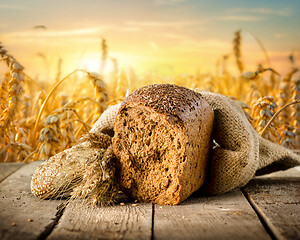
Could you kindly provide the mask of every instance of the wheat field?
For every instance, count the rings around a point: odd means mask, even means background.
[[[258,65],[252,72],[245,72],[243,57],[241,50],[242,40],[241,31],[236,31],[234,36],[230,55],[222,56],[214,72],[188,74],[184,73],[174,76],[163,77],[158,75],[149,74],[141,77],[136,75],[132,69],[126,70],[118,69],[116,59],[109,58],[106,40],[102,39],[102,62],[112,61],[114,67],[104,79],[103,72],[105,64],[99,73],[92,73],[82,69],[76,69],[66,76],[61,76],[61,72],[58,67],[56,76],[51,83],[45,83],[33,78],[26,72],[21,63],[10,54],[8,49],[0,41],[0,62],[5,65],[6,72],[0,76],[0,162],[28,162],[48,158],[65,149],[77,144],[81,136],[88,132],[95,122],[106,108],[121,101],[129,94],[140,87],[154,83],[172,83],[192,89],[209,91],[223,94],[235,100],[244,110],[249,120],[257,132],[265,138],[291,149],[300,150],[300,104],[300,79],[299,70],[292,55],[288,57],[291,65],[287,75],[282,75],[276,71],[276,67]],[[234,62],[238,73],[234,74],[229,71],[229,58]],[[267,52],[264,53],[269,63]]]

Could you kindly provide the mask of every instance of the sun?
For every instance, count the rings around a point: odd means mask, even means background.
[[[99,58],[101,57],[89,57],[82,59],[79,65],[80,68],[85,70],[89,72],[94,72],[98,73],[107,74],[112,72],[116,66],[114,66],[114,64],[111,58],[106,59],[106,60],[103,64],[103,61]],[[116,59],[117,61],[119,60],[117,59]]]
[[[81,63],[80,64],[80,68],[83,69],[84,69],[89,72],[100,72],[101,66],[102,65],[101,60],[95,57],[91,58],[86,58],[82,59]]]
[[[109,55],[103,64],[101,57],[99,53],[93,52],[95,53],[88,54],[80,60],[79,65],[78,63],[78,68],[91,72],[100,73],[104,75],[110,74],[114,72],[118,71],[122,69],[133,69],[138,72],[142,69],[144,68],[143,63],[147,62],[145,58],[138,56],[122,52],[112,52],[110,57]]]

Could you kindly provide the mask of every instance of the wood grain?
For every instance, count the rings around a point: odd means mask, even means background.
[[[161,239],[214,239],[271,239],[261,224],[257,216],[241,192],[239,190],[218,196],[210,197],[195,196],[188,199],[181,204],[176,206],[155,206],[154,217],[154,239],[158,240]]]
[[[37,167],[42,162],[35,162],[24,166],[8,177],[0,184],[0,240],[11,239],[20,239],[24,240],[29,239],[35,239],[41,236],[41,235],[53,221],[57,212],[56,208],[62,201],[50,201],[52,200],[44,201],[39,199],[32,195],[30,191],[30,183],[32,174]]]
[[[58,223],[58,216],[63,213],[57,210],[58,206],[66,201],[46,200],[41,200],[33,196],[30,191],[30,183],[32,174],[41,162],[35,162],[27,165],[11,164],[6,165],[0,164],[0,173],[4,180],[0,184],[0,239],[46,239],[92,239],[197,239],[270,239],[270,235],[275,239],[300,239],[300,180],[299,167],[286,171],[258,177],[250,182],[244,189],[245,194],[253,205],[271,233],[269,235],[259,220],[256,214],[243,194],[238,190],[223,195],[211,197],[200,196],[196,194],[177,206],[164,206],[148,204],[127,202],[126,198],[120,198],[126,204],[106,207],[97,207],[84,204],[78,201],[70,202]]]
[[[23,166],[23,163],[20,163],[16,162],[14,163],[0,163],[0,183],[8,176],[12,173],[18,169]]]
[[[125,205],[120,205],[104,207],[97,207],[89,205],[85,205],[77,201],[69,204],[66,209],[61,219],[61,221],[51,234],[48,239],[147,239],[151,240],[152,214],[152,204],[134,203],[125,203]]]
[[[273,174],[272,178],[267,177],[265,178],[260,177],[251,181],[245,188],[245,190],[256,206],[263,214],[262,218],[268,223],[271,229],[275,227],[278,231],[274,231],[277,238],[282,238],[294,240],[295,239],[300,239],[300,177],[293,177],[293,175],[285,178],[280,175],[276,179]]]

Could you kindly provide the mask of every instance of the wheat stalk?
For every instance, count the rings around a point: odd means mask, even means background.
[[[237,66],[240,72],[240,73],[244,72],[244,65],[242,60],[241,51],[241,30],[239,30],[235,32],[235,36],[233,42],[233,50],[236,61]]]
[[[296,105],[298,104],[294,105],[293,113],[294,123],[293,123],[295,130],[295,142],[296,148],[300,149],[300,105]],[[300,99],[300,79],[298,79],[295,83],[293,92],[293,96],[294,100],[296,100]]]
[[[85,70],[77,69],[73,71],[65,77],[55,84],[55,85],[51,90],[45,99],[41,107],[37,116],[37,118],[34,126],[33,133],[33,139],[31,139],[33,146],[35,146],[35,137],[37,130],[37,129],[39,125],[40,119],[47,103],[49,99],[53,93],[58,87],[59,85],[75,73],[78,72],[82,72],[86,73],[86,71]]]
[[[265,97],[258,99],[258,101],[254,104],[252,108],[252,112],[251,116],[254,121],[254,127],[259,134],[265,138],[270,140],[274,142],[277,142],[279,135],[277,131],[278,126],[279,128],[279,123],[273,119],[274,120],[270,121],[274,115],[275,113],[275,109],[277,108],[277,104],[275,102],[273,97],[269,96],[265,96]],[[272,127],[267,133],[265,129],[266,126],[271,124],[272,122],[273,121]]]
[[[276,118],[279,114],[281,112],[287,108],[288,107],[294,104],[300,103],[300,99],[297,99],[297,100],[287,104],[284,106],[279,110],[275,113],[265,126],[263,130],[260,133],[261,136],[263,136],[267,129],[270,125]]]
[[[114,197],[118,191],[115,176],[115,157],[112,150],[111,138],[107,135],[101,133],[99,134],[89,134],[83,137],[78,145],[64,151],[50,158],[39,167],[33,175],[31,185],[31,189],[33,194],[43,199],[64,197],[69,196],[71,200],[78,199],[84,199],[95,204],[108,204],[114,201]]]
[[[101,59],[101,68],[100,73],[103,74],[105,67],[107,59],[108,53],[108,46],[106,41],[107,40],[103,38],[101,42],[101,51],[102,49],[101,54],[102,52]]]
[[[1,91],[0,98],[1,102],[0,127],[0,145],[2,149],[6,149],[6,153],[1,153],[0,157],[4,155],[6,159],[3,161],[7,161],[10,159],[18,161],[27,155],[29,151],[26,144],[16,142],[21,139],[21,135],[15,132],[18,123],[18,119],[22,114],[21,107],[23,102],[22,99],[24,91],[23,82],[24,84],[25,75],[23,71],[24,70],[23,66],[19,64],[13,56],[7,53],[7,50],[3,48],[3,47],[0,41],[0,61],[5,62],[9,70],[5,77],[1,82]]]
[[[258,37],[253,34],[249,32],[249,33],[256,41],[260,47],[265,56],[268,67],[271,67],[271,62],[268,54],[266,48],[265,48],[263,43],[262,42]]]
[[[22,96],[24,92],[23,84],[24,80],[23,66],[21,65],[10,55],[7,52],[0,43],[0,60],[4,61],[6,63],[10,70],[9,74],[9,78],[10,78],[7,85],[7,93],[8,97],[7,99],[8,103],[6,107],[3,112],[4,113],[1,118],[0,122],[1,126],[0,131],[0,136],[2,136],[3,138],[5,132],[7,131],[9,123],[15,118],[18,108],[18,104],[19,106],[22,102]]]
[[[285,105],[292,100],[292,91],[291,80],[292,76],[299,70],[297,68],[293,68],[289,73],[285,75],[285,76],[282,80],[279,86],[279,106],[281,107]],[[288,124],[289,124],[289,118],[291,114],[291,112],[289,108],[285,108],[283,113],[280,115],[280,119],[283,123]]]
[[[107,87],[105,83],[102,79],[102,76],[99,75],[95,73],[88,73],[88,76],[95,90],[96,100],[99,104],[98,109],[96,112],[96,118],[98,119],[100,115],[108,106],[107,104],[108,100],[108,92]]]

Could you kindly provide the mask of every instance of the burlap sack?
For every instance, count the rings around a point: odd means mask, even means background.
[[[120,107],[121,107],[121,103],[114,105],[111,106],[103,112],[90,131],[90,133],[96,133],[96,134],[101,132],[107,134],[111,136],[113,136],[113,126],[114,120]]]
[[[216,145],[212,151],[212,157],[209,176],[205,185],[202,189],[207,195],[214,195],[224,193],[234,189],[239,188],[245,185],[254,177],[256,172],[261,169],[260,174],[276,170],[280,170],[277,167],[285,169],[295,166],[300,165],[300,157],[289,150],[276,144],[264,139],[258,135],[251,125],[242,109],[232,100],[224,95],[208,92],[200,92],[203,98],[210,104],[214,111],[215,116],[214,125],[214,140]],[[102,114],[114,118],[109,120],[105,116],[105,123],[106,129],[113,129],[113,121],[120,105],[115,105]],[[97,122],[97,126],[102,126],[101,117]],[[276,165],[276,169],[272,167],[268,170],[269,165]],[[112,125],[106,125],[109,121]]]
[[[223,95],[207,92],[200,92],[202,96],[210,105],[214,111],[214,130],[213,137],[216,144],[212,151],[211,165],[206,183],[201,190],[209,195],[221,194],[245,185],[254,177],[256,173],[262,174],[268,172],[281,169],[286,169],[295,166],[300,165],[300,157],[287,149],[262,138],[257,134],[248,121],[246,116],[241,108],[231,99]],[[110,200],[117,189],[117,184],[114,179],[113,164],[113,153],[110,154],[111,146],[103,146],[102,142],[105,137],[105,133],[113,137],[113,123],[121,104],[117,104],[107,109],[100,117],[91,130],[87,139],[83,139],[84,142],[70,149],[64,151],[54,156],[44,163],[38,168],[33,176],[31,186],[33,194],[42,198],[49,198],[63,196],[65,193],[72,192],[74,198],[81,195],[91,198],[95,202],[103,201],[103,196],[108,196]],[[90,179],[97,178],[96,184],[90,184]],[[91,173],[86,180],[82,175],[84,173]],[[99,156],[95,154],[98,150],[104,155]],[[102,167],[107,165],[112,165],[106,170]],[[80,179],[78,183],[73,183],[73,181]],[[89,154],[93,154],[92,160],[90,159]],[[103,178],[104,171],[108,176]],[[64,168],[59,167],[65,164]],[[67,176],[71,176],[70,180]],[[66,182],[68,187],[65,186]]]
[[[243,111],[233,100],[223,95],[207,92],[201,92],[201,94],[212,107],[215,115],[214,126],[214,139],[217,145],[213,150],[210,172],[210,176],[206,185],[203,189],[207,194],[220,194],[245,185],[253,178],[257,170],[264,168],[273,163],[277,162],[286,168],[292,167],[300,164],[300,157],[287,149],[262,138],[254,130]]]

